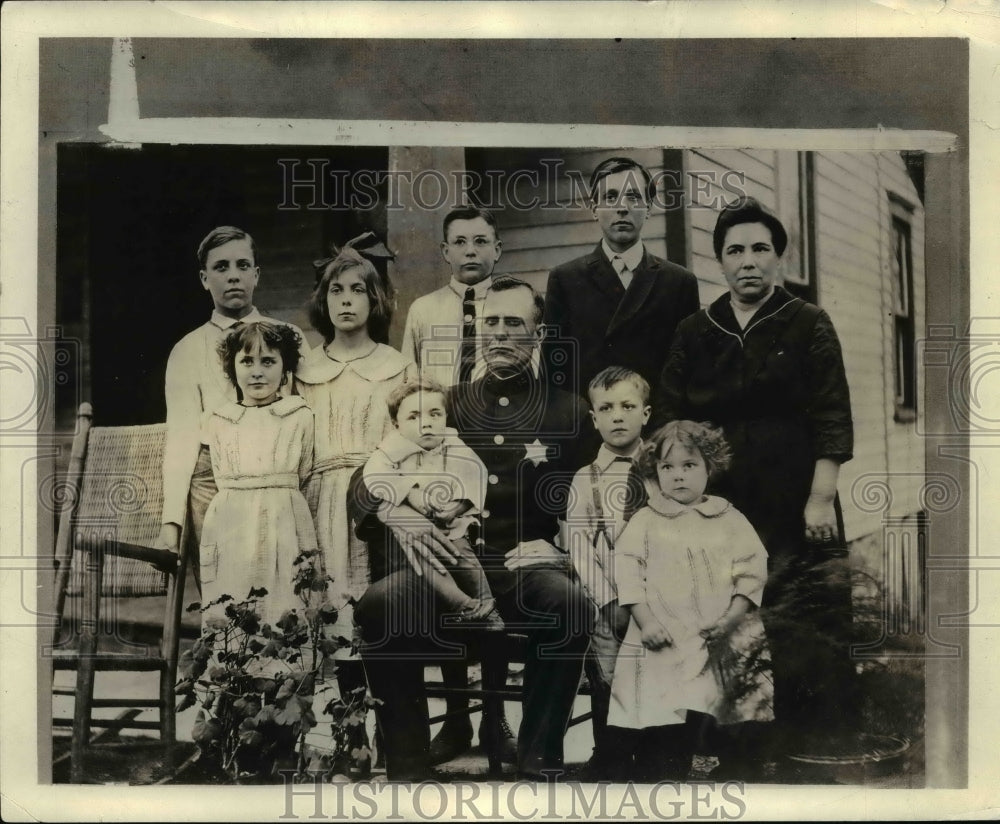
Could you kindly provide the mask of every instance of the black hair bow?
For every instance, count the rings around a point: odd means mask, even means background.
[[[344,248],[349,247],[353,249],[360,255],[373,263],[395,259],[395,255],[372,230],[366,232],[346,242]],[[330,257],[313,261],[317,282],[321,279],[326,269],[341,251],[334,244],[333,253]]]

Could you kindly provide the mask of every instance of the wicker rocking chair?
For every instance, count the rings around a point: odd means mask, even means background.
[[[88,402],[80,406],[56,540],[56,627],[51,650],[54,670],[76,670],[76,689],[53,689],[53,695],[75,695],[73,719],[53,718],[53,727],[73,726],[70,781],[78,783],[85,779],[84,756],[93,728],[159,729],[161,741],[171,745],[176,739],[174,702],[180,622],[186,564],[185,556],[151,547],[160,530],[165,425],[91,427],[92,409]],[[162,621],[162,638],[157,649],[139,645],[115,651],[99,651],[102,635],[102,601],[113,604],[117,598],[165,594],[167,599]],[[157,698],[94,698],[95,673],[104,671],[159,672],[159,693]],[[92,709],[100,707],[158,708],[159,721],[134,720],[136,711],[110,721],[92,718]],[[66,639],[62,625],[69,595],[74,629]]]

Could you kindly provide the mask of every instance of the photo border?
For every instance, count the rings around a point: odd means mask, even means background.
[[[519,4],[502,5],[366,4],[234,4],[216,3],[112,4],[10,3],[3,8],[3,183],[2,316],[36,318],[35,335],[40,337],[54,305],[51,294],[39,294],[37,261],[54,263],[54,225],[37,215],[54,215],[55,185],[43,172],[54,167],[54,150],[48,157],[38,141],[38,39],[49,36],[117,36],[125,26],[131,36],[294,36],[298,34],[383,38],[393,30],[401,37],[524,37],[529,23],[533,34],[557,38],[605,36],[574,14],[575,4],[545,4],[535,13]],[[935,227],[948,247],[957,235],[970,238],[969,256],[960,248],[949,270],[948,288],[929,299],[960,301],[965,271],[973,317],[997,317],[996,297],[989,292],[990,262],[996,260],[997,140],[990,127],[998,121],[992,68],[998,61],[996,16],[976,2],[932,12],[915,3],[894,11],[872,4],[767,3],[754,7],[752,17],[742,4],[719,2],[709,11],[685,2],[615,10],[622,37],[741,37],[762,29],[770,36],[856,36],[861,29],[868,35],[919,37],[931,35],[968,37],[970,49],[969,187],[970,213],[960,190],[953,193],[952,225]],[[985,621],[970,638],[969,687],[972,737],[968,740],[968,790],[893,791],[890,804],[882,793],[857,793],[858,787],[810,787],[792,793],[807,793],[808,809],[802,810],[782,789],[748,787],[749,817],[801,817],[826,810],[837,817],[903,815],[948,814],[986,813],[996,802],[995,789],[987,785],[996,765],[991,733],[996,731],[996,716],[982,691],[994,672],[997,620]],[[4,666],[2,759],[5,818],[18,821],[18,811],[49,820],[80,817],[80,802],[99,795],[93,788],[40,787],[30,774],[32,764],[12,748],[19,742],[38,738],[33,718],[23,711],[23,692],[34,690],[39,709],[48,705],[48,689],[41,689],[28,628],[34,608],[31,587],[21,587],[22,576],[32,577],[24,551],[24,535],[20,553],[12,552],[5,537],[5,594],[12,583],[29,597],[6,598],[0,613],[4,650],[16,650],[17,667]],[[108,793],[99,810],[103,818],[150,818],[203,816],[209,795],[217,797],[226,815],[260,816],[259,799],[236,811],[224,793],[199,788],[192,800],[167,792],[170,808],[151,803],[155,791],[134,787],[135,802],[119,789]],[[25,443],[3,438],[1,489],[31,488],[36,466],[19,451]],[[998,462],[989,449],[974,443],[970,461],[978,481],[996,476]],[[970,603],[976,610],[988,610],[988,578],[972,575]],[[4,518],[32,519],[33,501],[23,501],[15,507],[7,496],[2,505]],[[972,537],[993,535],[992,511],[978,508]],[[610,14],[617,4],[583,4],[591,15]],[[989,501],[987,485],[979,489],[981,502]],[[621,145],[643,145],[646,141],[622,140]],[[935,243],[928,224],[928,249]],[[603,140],[588,140],[587,145],[606,145]],[[261,799],[261,788],[249,792]]]

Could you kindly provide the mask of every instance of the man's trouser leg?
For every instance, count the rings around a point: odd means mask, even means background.
[[[522,776],[542,779],[556,777],[563,769],[563,741],[575,700],[585,656],[593,629],[596,610],[580,586],[562,572],[551,570],[527,570],[518,575],[518,585],[499,599],[502,614],[510,630],[528,633],[528,641],[524,675],[523,717],[518,737],[518,771]]]

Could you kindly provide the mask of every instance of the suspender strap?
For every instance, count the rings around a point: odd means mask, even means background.
[[[600,533],[604,534],[605,540],[608,547],[612,548],[613,544],[606,519],[603,504],[603,496],[600,488],[599,481],[600,474],[596,462],[590,465],[590,475],[594,507],[596,522],[596,529],[594,537],[594,544],[596,547],[597,537]]]

